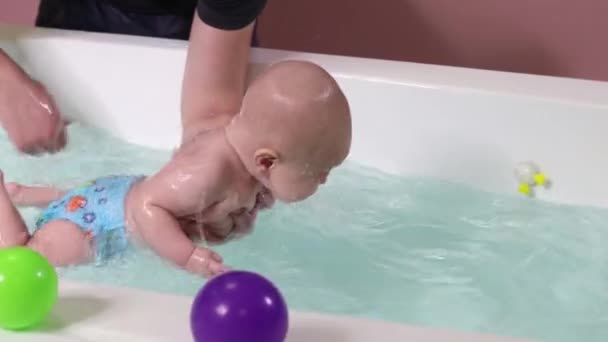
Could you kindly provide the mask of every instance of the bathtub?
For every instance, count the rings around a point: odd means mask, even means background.
[[[254,49],[251,58],[251,77],[267,64],[284,59],[302,59],[314,61],[332,73],[346,92],[352,106],[354,137],[350,160],[394,174],[428,176],[463,183],[491,192],[516,192],[517,186],[512,170],[519,161],[534,161],[552,178],[552,190],[539,194],[539,200],[608,207],[608,182],[601,182],[608,171],[608,147],[605,129],[608,125],[608,83],[387,61],[261,49]],[[170,149],[178,145],[180,132],[179,109],[181,75],[185,60],[185,42],[157,39],[6,26],[0,29],[0,39],[11,55],[24,61],[27,69],[52,90],[59,106],[70,118],[103,128],[129,142],[156,148]],[[134,289],[61,281],[59,302],[44,329],[23,333],[0,332],[0,340],[7,341],[124,341],[191,341],[188,323],[191,298]],[[288,342],[353,342],[376,341],[390,342],[420,341],[515,342],[524,340],[414,327],[392,323],[321,314],[291,311]],[[146,131],[139,128],[143,120],[149,127]]]

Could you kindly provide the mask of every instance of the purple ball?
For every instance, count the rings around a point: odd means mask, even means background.
[[[191,308],[190,323],[194,340],[198,342],[282,342],[286,339],[288,327],[288,310],[285,302],[280,292],[269,280],[255,273],[243,271],[230,271],[213,278],[197,293]]]

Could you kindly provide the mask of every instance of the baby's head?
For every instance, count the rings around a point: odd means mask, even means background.
[[[320,184],[324,183],[330,171],[345,160],[350,150],[352,129],[349,104],[345,96],[332,76],[320,67],[312,63],[300,61],[286,61],[272,65],[254,80],[245,94],[240,112],[226,128],[228,138],[249,172],[273,193],[276,199],[286,202],[301,201],[314,194]]]

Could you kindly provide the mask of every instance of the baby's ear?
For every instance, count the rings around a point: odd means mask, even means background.
[[[268,149],[260,149],[256,151],[254,156],[256,168],[260,173],[264,174],[266,173],[275,166],[278,159],[278,155],[275,151]]]

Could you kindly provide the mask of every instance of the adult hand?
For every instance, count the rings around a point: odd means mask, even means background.
[[[16,148],[22,152],[33,154],[45,152],[56,152],[65,146],[66,142],[65,123],[62,119],[52,97],[47,91],[43,85],[29,77],[22,69],[0,50],[0,123],[7,132],[9,138]]]

